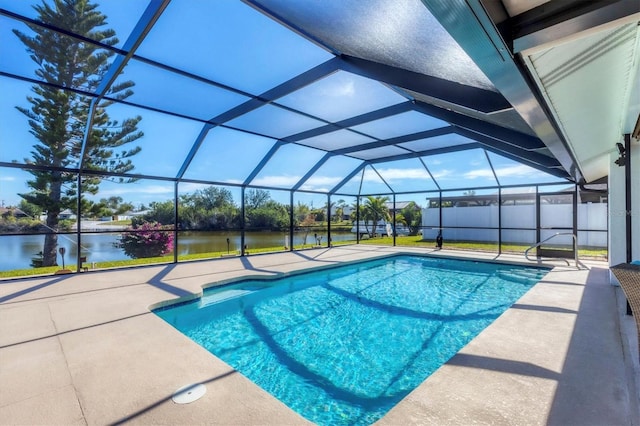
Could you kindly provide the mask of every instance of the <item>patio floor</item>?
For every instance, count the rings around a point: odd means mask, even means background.
[[[303,418],[150,312],[148,307],[199,294],[204,284],[248,276],[269,275],[404,252],[493,260],[496,255],[360,245],[284,253],[26,279],[0,281],[0,424],[82,424],[97,425],[129,422],[139,424],[306,424]],[[580,270],[559,265],[483,332],[388,413],[378,424],[490,424],[625,425],[640,424],[638,409],[638,346],[634,320],[624,316],[624,301],[619,288],[609,284],[609,272],[605,263],[584,262]],[[191,383],[205,383],[208,392],[198,401],[182,406],[171,401],[174,390]],[[500,261],[524,262],[521,256],[499,256]]]

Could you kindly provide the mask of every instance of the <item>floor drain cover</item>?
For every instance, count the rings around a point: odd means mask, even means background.
[[[206,392],[206,387],[202,384],[191,384],[182,387],[175,391],[172,397],[173,401],[178,404],[187,404],[195,401],[201,398]]]

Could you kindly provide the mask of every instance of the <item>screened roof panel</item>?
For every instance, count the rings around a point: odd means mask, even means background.
[[[386,157],[400,155],[409,153],[408,151],[393,145],[376,148],[359,151],[350,153],[347,155],[357,158],[365,160],[373,160]]]
[[[376,164],[373,166],[395,192],[424,191],[438,189],[436,185],[424,166],[419,159],[415,158],[408,159]]]
[[[287,106],[331,122],[336,122],[402,102],[406,101],[407,99],[380,83],[376,81],[350,73],[342,71],[338,71],[324,78],[297,91],[278,99],[277,103]]]
[[[385,183],[377,172],[369,165],[367,165],[347,182],[336,190],[335,192],[340,193],[360,195],[364,195],[385,194],[391,192],[390,187]]]
[[[391,190],[388,184],[384,182],[380,175],[369,165],[365,167],[362,182],[362,187],[360,193],[362,195],[382,194],[389,193]]]
[[[32,19],[36,19],[38,14],[33,8],[33,4],[29,2],[25,1],[5,0],[0,0],[0,7],[9,11],[28,17]]]
[[[387,139],[403,135],[449,126],[447,122],[434,118],[416,111],[411,111],[351,127],[352,129],[372,136],[381,139]]]
[[[32,157],[31,153],[33,146],[37,141],[34,136],[30,133],[27,117],[16,109],[16,105],[29,110],[30,104],[26,101],[27,96],[32,96],[31,84],[0,76],[0,120],[0,161],[22,163],[27,159]]]
[[[300,189],[324,192],[328,192],[341,182],[346,176],[362,164],[363,161],[348,157],[335,155],[331,157],[307,180],[303,183]]]
[[[493,123],[502,127],[509,128],[535,137],[535,133],[531,128],[524,120],[515,109],[509,109],[487,113],[484,112],[462,107],[458,105],[420,93],[413,91],[407,90],[407,94],[420,102],[437,106],[446,109],[460,112],[466,115],[486,122]]]
[[[35,72],[40,68],[32,59],[24,44],[11,30],[16,29],[30,38],[37,37],[36,33],[23,23],[15,20],[0,16],[0,60],[0,70],[10,73],[41,81],[45,81],[44,77],[40,76]],[[65,57],[69,58],[72,53],[80,47],[85,48],[95,48],[92,55],[112,55],[106,63],[111,64],[118,55],[106,49],[100,48],[95,45],[87,43],[81,44],[78,39],[55,32],[55,40],[56,51],[63,51],[68,53]],[[73,78],[62,75],[49,82],[61,84],[63,86],[90,92],[94,92],[100,79],[94,75],[88,82],[74,74]]]
[[[229,126],[261,134],[277,138],[281,138],[325,125],[324,122],[305,116],[271,104],[267,104],[226,123]]]
[[[138,49],[137,54],[210,79],[253,94],[259,94],[331,58],[329,53],[241,2],[219,1],[198,2],[196,8],[191,0],[173,0]]]
[[[141,148],[140,152],[130,159],[135,166],[131,173],[136,173],[164,177],[172,177],[176,175],[183,161],[202,128],[202,123],[157,112],[122,104],[115,103],[105,109],[111,121],[103,124],[98,122],[94,123],[94,129],[100,129],[117,130],[123,124],[123,120],[131,119],[138,116],[143,117],[138,124],[138,130],[143,133],[143,137],[114,150],[115,156],[125,150],[129,150],[137,146]],[[90,149],[87,154],[91,155]]]
[[[299,141],[298,143],[312,147],[329,151],[354,146],[360,145],[375,141],[375,140],[366,136],[344,129],[324,134]]]
[[[115,85],[132,80],[136,85],[132,88],[134,94],[126,100],[136,103],[204,120],[208,120],[223,112],[236,106],[250,99],[237,93],[225,90],[218,87],[143,63],[132,59],[115,82]]]
[[[442,189],[451,189],[490,186],[498,186],[483,149],[474,149],[464,151],[454,152],[423,157],[423,160],[434,178]]]
[[[307,33],[324,42],[341,53],[362,58],[453,81],[472,86],[496,91],[493,85],[471,59],[433,16],[420,0],[396,0],[391,2],[384,0],[374,0],[363,2],[359,0],[346,0],[335,2],[322,2],[318,1],[304,2],[285,0],[252,0],[257,4],[298,28],[302,28]]]
[[[564,179],[551,175],[542,171],[504,157],[496,154],[492,152],[488,152],[489,158],[494,169],[500,185],[514,185],[532,183],[530,182],[542,183],[564,181]]]
[[[290,189],[301,180],[301,178],[326,154],[322,151],[293,144],[287,144],[280,147],[250,183],[255,185]],[[290,161],[293,157],[297,161]]]
[[[26,51],[24,45],[11,30],[16,29],[31,36],[35,35],[26,25],[18,21],[0,15],[0,40],[3,40],[0,44],[0,70],[7,72],[26,76],[32,78],[36,78],[35,71],[37,67]]]
[[[116,47],[122,47],[125,42],[149,3],[147,0],[140,0],[136,1],[126,0],[109,0],[99,4],[98,10],[107,16],[107,25],[105,26],[114,30],[119,41],[113,45]],[[0,0],[0,8],[22,15],[35,20],[39,20],[38,13],[33,7],[41,2],[21,0]],[[74,30],[68,25],[62,25],[63,29],[68,30]],[[3,37],[3,44],[5,39]]]
[[[185,173],[183,178],[192,179],[209,180],[217,182],[243,183],[250,174],[275,143],[275,140],[242,132],[220,127],[215,127],[209,131]]]
[[[360,192],[363,174],[363,170],[360,170],[352,177],[346,182],[335,190],[334,192],[339,193],[358,195]],[[340,178],[339,182],[343,180]]]
[[[462,145],[466,144],[477,143],[477,142],[473,140],[454,133],[437,136],[430,138],[422,139],[398,144],[398,146],[402,147],[415,152],[421,152],[436,149]]]

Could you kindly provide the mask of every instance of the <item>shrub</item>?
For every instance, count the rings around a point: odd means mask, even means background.
[[[132,258],[139,258],[156,257],[164,255],[172,251],[174,243],[173,232],[166,230],[168,228],[156,222],[146,222],[128,229],[133,232],[124,233],[120,238],[118,242],[114,243],[114,247],[122,248],[127,255]]]

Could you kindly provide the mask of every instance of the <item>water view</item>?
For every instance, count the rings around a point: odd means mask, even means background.
[[[223,252],[238,253],[241,247],[241,239],[240,232],[179,232],[177,248],[179,255],[183,255],[213,252]],[[12,235],[10,236],[0,236],[0,270],[27,269],[31,267],[31,260],[43,249],[44,235]],[[100,234],[82,234],[82,255],[87,257],[88,262],[98,262],[122,260],[130,259],[122,249],[114,247],[120,233],[102,233]],[[280,247],[284,250],[285,244],[288,245],[288,235],[283,232],[270,232],[245,232],[245,243],[250,253],[252,249],[271,247]],[[77,243],[75,234],[58,236],[58,246],[66,249],[65,260],[66,264],[75,264],[77,253]],[[332,242],[355,240],[355,234],[348,232],[332,232]],[[305,241],[305,232],[296,232],[294,236],[294,246],[302,245]],[[317,244],[313,232],[306,234],[306,246],[310,247]],[[327,242],[326,234],[319,235],[321,245],[326,246]],[[62,265],[62,260],[59,255],[57,264]],[[227,237],[230,243],[227,246]]]

